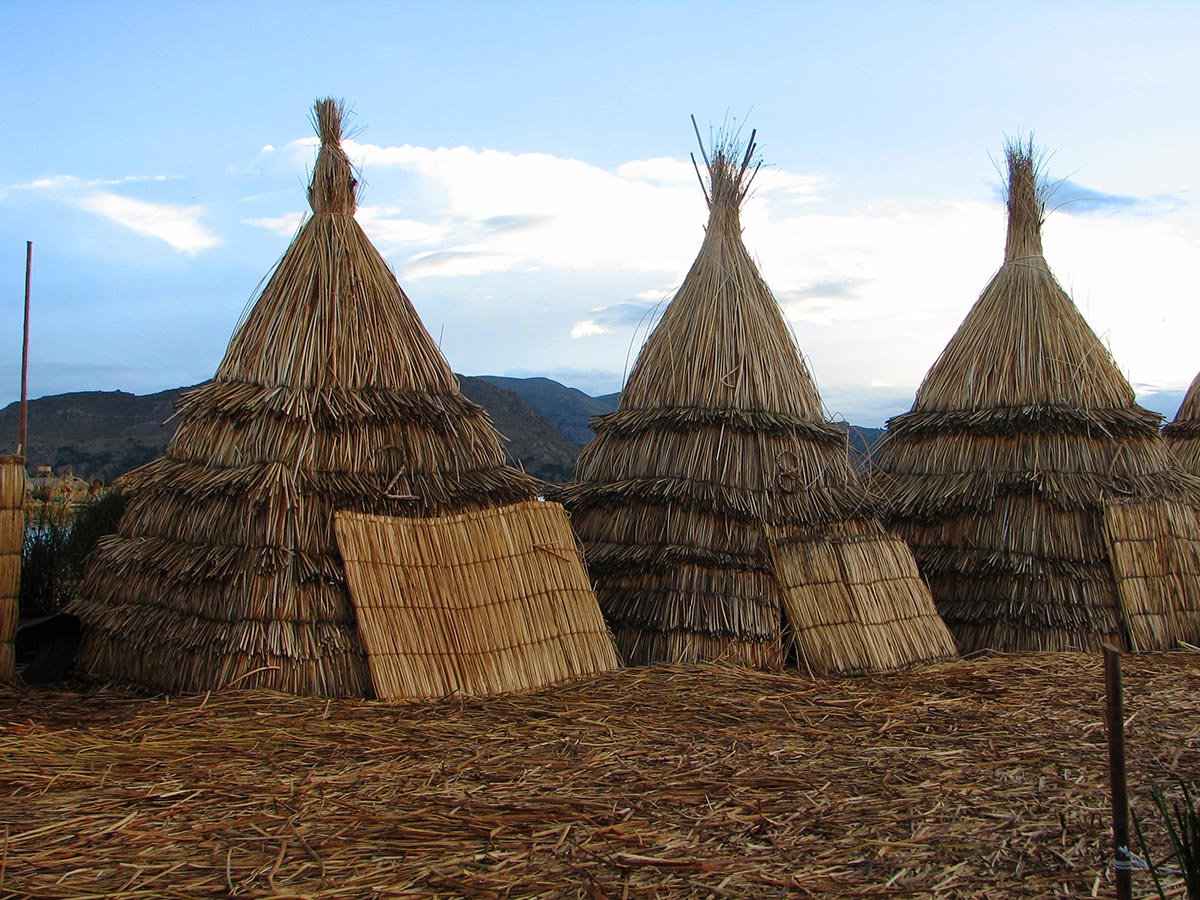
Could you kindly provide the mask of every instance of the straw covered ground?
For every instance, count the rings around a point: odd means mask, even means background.
[[[628,669],[559,688],[496,700],[399,706],[367,701],[299,698],[263,690],[149,699],[99,685],[58,692],[0,688],[0,898],[513,896],[620,897],[922,896],[987,897],[1112,896],[1106,868],[1109,836],[1102,665],[1095,655],[1039,655],[966,659],[885,676],[816,680],[794,673],[775,675],[719,665]],[[1135,809],[1149,810],[1148,781],[1166,771],[1200,773],[1200,654],[1180,652],[1124,658],[1131,779]],[[1138,874],[1134,894],[1145,897],[1150,885]]]

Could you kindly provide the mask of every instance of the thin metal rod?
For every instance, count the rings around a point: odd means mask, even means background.
[[[1114,854],[1113,859],[1117,900],[1132,900],[1131,861],[1129,846],[1129,808],[1126,775],[1124,729],[1123,691],[1120,656],[1122,651],[1106,643],[1103,649],[1105,666],[1106,710],[1113,823]]]
[[[22,358],[20,412],[19,441],[16,455],[25,456],[27,441],[27,385],[29,341],[31,283],[32,251],[33,245],[32,241],[27,241],[24,304],[23,343]]]

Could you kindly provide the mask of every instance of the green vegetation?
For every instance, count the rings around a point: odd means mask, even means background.
[[[1152,785],[1151,791],[1156,811],[1172,848],[1172,853],[1156,860],[1147,845],[1140,819],[1134,810],[1133,820],[1141,854],[1147,865],[1159,897],[1179,896],[1178,891],[1163,885],[1163,877],[1182,877],[1188,899],[1200,900],[1200,808],[1186,782],[1176,778],[1180,796],[1171,800],[1159,785]]]
[[[121,490],[110,490],[85,503],[70,507],[64,503],[39,503],[32,507],[23,543],[19,610],[22,618],[51,615],[60,611],[74,598],[83,575],[86,557],[101,537],[115,531],[129,496]]]

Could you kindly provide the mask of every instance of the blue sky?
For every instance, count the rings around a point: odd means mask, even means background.
[[[347,3],[22,3],[0,0],[0,73],[9,89],[8,136],[0,156],[0,311],[0,403],[18,397],[24,241],[35,241],[31,395],[98,389],[145,393],[204,380],[215,370],[242,309],[287,244],[305,209],[303,187],[314,153],[309,111],[317,96],[342,96],[353,110],[351,153],[365,180],[360,216],[457,372],[549,376],[596,394],[616,390],[656,311],[685,274],[700,244],[706,211],[687,157],[694,148],[690,113],[706,128],[729,120],[757,130],[765,167],[743,215],[746,241],[780,300],[833,415],[871,426],[908,407],[912,391],[1001,261],[1004,233],[997,166],[1006,136],[1033,133],[1060,188],[1044,234],[1050,264],[1145,397],[1174,398],[1200,368],[1200,214],[1200,57],[1200,7],[1193,3]]]

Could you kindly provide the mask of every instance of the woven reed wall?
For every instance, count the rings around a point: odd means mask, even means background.
[[[25,530],[24,508],[26,493],[26,477],[23,456],[1,456],[0,461],[0,683],[15,679],[14,639],[19,615],[19,603],[21,556]]]
[[[560,505],[535,501],[459,515],[425,518],[397,518],[339,512],[334,523],[376,696],[393,700],[432,699],[455,695],[483,696],[530,689],[616,668],[620,664],[589,582],[565,512]]]

